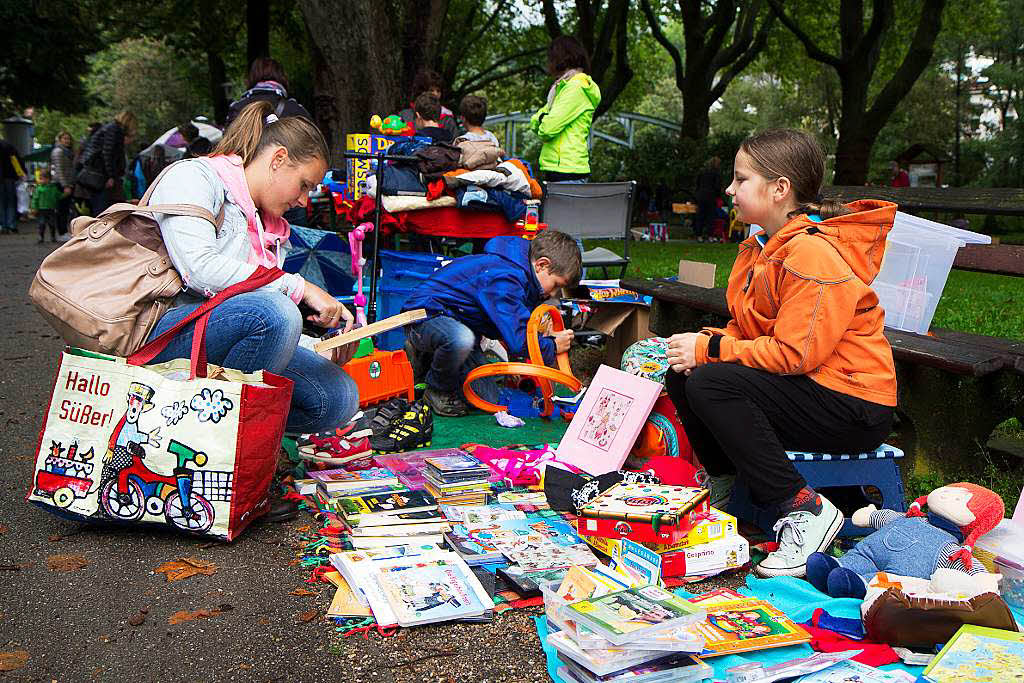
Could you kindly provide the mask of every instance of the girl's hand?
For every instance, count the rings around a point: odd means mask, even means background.
[[[332,329],[342,326],[344,321],[343,333],[351,330],[354,323],[354,317],[339,301],[317,286],[307,281],[305,287],[302,301],[314,310],[314,314],[307,316],[307,320],[321,327]]]
[[[684,333],[680,334],[676,334],[669,338],[669,344],[667,352],[667,359],[672,369],[676,372],[686,372],[688,375],[690,370],[696,366],[695,353],[696,342],[699,335],[696,333]]]

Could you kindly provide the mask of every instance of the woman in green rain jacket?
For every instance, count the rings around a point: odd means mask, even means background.
[[[543,142],[539,162],[545,180],[557,182],[586,182],[590,174],[588,141],[594,112],[601,99],[600,88],[588,74],[589,58],[583,46],[571,36],[560,36],[552,41],[548,51],[547,70],[555,79],[548,94],[546,104],[531,118],[531,128]]]

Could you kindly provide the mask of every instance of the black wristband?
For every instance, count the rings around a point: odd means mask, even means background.
[[[714,334],[710,337],[708,344],[707,355],[710,358],[719,358],[720,354],[720,346],[722,335]]]

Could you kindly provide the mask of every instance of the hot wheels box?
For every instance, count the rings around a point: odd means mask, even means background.
[[[346,151],[353,152],[376,153],[389,147],[394,143],[408,138],[397,136],[388,136],[371,133],[356,133],[346,135]],[[371,163],[370,159],[347,159],[347,184],[353,199],[359,199],[363,193],[360,183],[370,175]]]
[[[749,545],[746,539],[737,535],[661,554],[663,577],[713,574],[732,568],[741,566],[749,561]]]
[[[698,522],[686,535],[681,541],[671,544],[645,543],[642,544],[660,554],[715,541],[728,537],[737,535],[737,521],[735,517],[710,506],[709,511],[706,518]]]

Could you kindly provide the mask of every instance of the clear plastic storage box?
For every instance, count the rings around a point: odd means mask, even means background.
[[[991,237],[946,225],[897,211],[893,227],[889,234],[881,269],[872,285],[885,312],[885,325],[891,328],[921,334],[927,333],[958,249],[967,244],[990,244]]]

